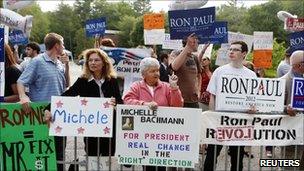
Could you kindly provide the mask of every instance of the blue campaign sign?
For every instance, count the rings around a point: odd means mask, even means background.
[[[4,28],[1,28],[0,26],[0,62],[4,62]]]
[[[291,102],[292,108],[293,108],[304,111],[304,78],[299,78],[295,77],[294,79],[293,77],[292,91],[291,98]]]
[[[298,50],[304,50],[304,31],[300,31],[302,32],[295,32],[290,34],[289,37],[290,43],[290,47],[292,52]]]
[[[182,39],[188,36],[193,33],[194,33],[199,37],[197,38],[213,35],[214,33],[213,27],[212,27],[215,21],[215,7],[211,7],[209,8],[194,9],[188,10],[178,10],[170,11],[168,12],[169,18],[170,38],[173,39]]]
[[[29,43],[29,40],[27,36],[20,30],[14,30],[10,32],[9,35],[9,42],[10,42],[14,45],[25,45]]]
[[[104,17],[100,17],[102,18],[96,19],[87,20],[85,24],[86,36],[89,37],[93,37],[97,34],[103,35],[105,34],[106,24],[106,18]]]
[[[5,58],[4,53],[4,28],[0,28],[0,102],[3,102],[4,100],[4,84],[5,86],[4,79],[4,65],[5,67],[4,62]]]
[[[228,22],[215,22],[212,27],[213,27],[214,32],[213,35],[207,36],[207,35],[200,37],[200,42],[198,43],[203,44],[209,42],[212,44],[217,44],[228,43],[228,26],[227,28]]]

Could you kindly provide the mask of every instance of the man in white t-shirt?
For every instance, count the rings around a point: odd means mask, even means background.
[[[207,88],[207,90],[210,94],[209,110],[215,110],[216,94],[217,86],[217,80],[223,75],[229,75],[247,77],[257,77],[255,73],[249,69],[243,66],[243,61],[245,58],[248,51],[248,47],[246,43],[241,41],[232,42],[229,52],[230,63],[220,67],[216,69],[213,73]],[[231,158],[231,171],[237,170],[242,171],[243,167],[244,146],[229,146],[229,150]],[[219,145],[208,144],[207,154],[204,165],[204,171],[211,171],[216,170],[214,164],[215,152],[216,154],[216,158],[219,154],[223,146]],[[254,110],[250,110],[249,112],[254,112]],[[239,159],[239,161],[236,160]]]

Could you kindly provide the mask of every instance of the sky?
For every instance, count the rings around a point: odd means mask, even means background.
[[[168,11],[170,3],[172,3],[172,1],[166,0],[151,0],[151,3],[152,9],[154,12],[158,12],[162,10],[164,11]],[[49,0],[37,0],[38,3],[43,11],[52,11],[56,10],[57,6],[60,2],[59,0],[53,0],[55,1]],[[258,5],[266,2],[268,1],[262,0],[240,0],[239,4],[237,5],[242,5],[242,4],[246,7],[251,7],[249,6]],[[223,4],[227,4],[227,1],[223,0],[209,0],[206,5],[203,6],[206,7],[219,6]],[[72,0],[64,0],[64,3],[71,5],[73,5],[74,1]]]

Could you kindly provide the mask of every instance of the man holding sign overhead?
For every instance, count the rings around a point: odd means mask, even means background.
[[[192,53],[197,51],[198,45],[198,38],[194,33],[189,36],[183,42],[184,49],[180,51],[172,51],[170,58],[169,64],[171,68],[178,77],[179,78],[178,83],[184,99],[184,107],[199,108],[198,99],[200,85],[201,75],[201,69],[200,62],[203,55],[205,51],[208,46],[204,46],[198,57]]]

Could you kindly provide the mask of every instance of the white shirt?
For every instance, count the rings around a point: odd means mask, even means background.
[[[154,88],[153,87],[148,85],[149,84],[146,84],[148,88],[149,89],[152,96],[153,98],[154,96]]]

